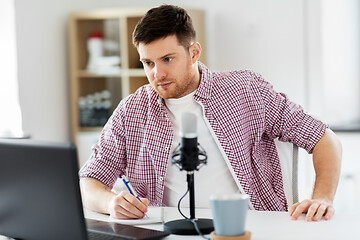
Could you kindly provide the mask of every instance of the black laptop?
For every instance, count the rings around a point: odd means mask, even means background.
[[[51,143],[20,139],[18,140],[0,140],[0,234],[11,238],[29,240],[78,240],[101,239],[157,239],[167,236],[168,232],[154,230],[127,225],[97,221],[84,218],[79,186],[77,153],[75,146],[71,143]]]

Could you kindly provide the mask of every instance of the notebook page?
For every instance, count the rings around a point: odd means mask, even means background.
[[[141,219],[117,219],[110,216],[109,217],[108,221],[110,222],[114,222],[122,224],[135,225],[148,224],[159,223],[163,223],[164,216],[163,211],[165,210],[161,207],[149,207],[145,217]]]

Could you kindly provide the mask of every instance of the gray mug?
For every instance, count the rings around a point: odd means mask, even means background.
[[[221,236],[240,236],[245,234],[245,225],[248,208],[249,202],[249,195],[245,194],[221,194],[217,195],[210,195],[210,201],[213,218],[213,221],[216,235]]]

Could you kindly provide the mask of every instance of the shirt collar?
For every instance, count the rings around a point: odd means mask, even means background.
[[[211,96],[212,81],[210,80],[212,79],[210,70],[202,63],[200,62],[198,62],[199,69],[201,73],[200,83],[198,88],[195,94],[195,97],[206,99],[210,98]]]

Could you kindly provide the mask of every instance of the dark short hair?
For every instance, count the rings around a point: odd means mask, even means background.
[[[150,9],[143,17],[138,23],[133,33],[133,43],[137,48],[140,43],[148,44],[156,40],[172,35],[176,35],[178,40],[180,44],[186,48],[188,48],[193,40],[195,42],[196,34],[193,26],[192,21],[186,10],[180,7],[171,5],[162,5],[155,8]]]

